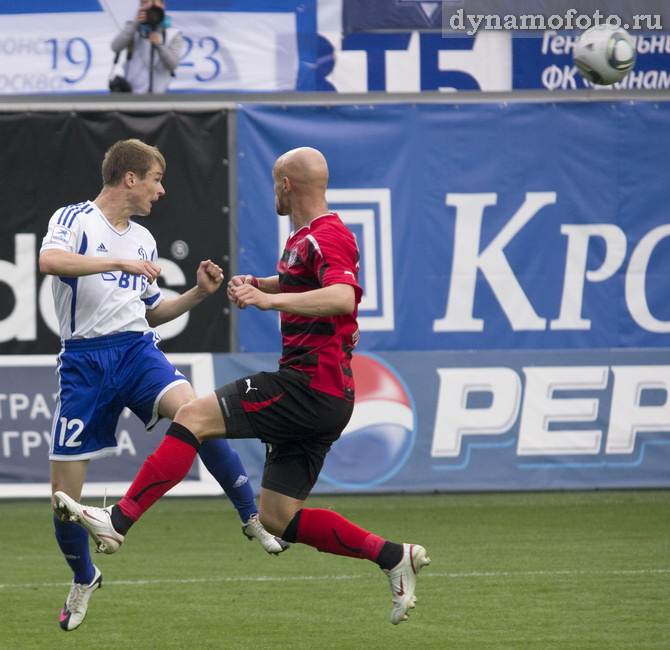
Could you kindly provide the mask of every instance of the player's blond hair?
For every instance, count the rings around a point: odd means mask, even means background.
[[[117,142],[109,148],[105,154],[102,164],[102,178],[105,186],[115,186],[121,182],[128,171],[135,173],[140,179],[144,178],[156,161],[161,167],[164,173],[166,166],[164,157],[156,147],[148,145],[138,139],[130,139]]]

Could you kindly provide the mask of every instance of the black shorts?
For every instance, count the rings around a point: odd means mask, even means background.
[[[308,374],[292,369],[281,369],[274,372],[262,372],[239,379],[215,390],[225,423],[227,438],[258,438],[268,446],[262,482],[263,487],[304,501],[317,480],[327,454],[333,442],[338,439],[349,421],[354,403],[310,388]]]

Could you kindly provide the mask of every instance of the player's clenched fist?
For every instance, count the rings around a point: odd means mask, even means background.
[[[227,296],[231,301],[235,302],[235,289],[245,284],[253,284],[253,276],[249,275],[236,275],[231,277],[228,283],[227,288]]]
[[[203,290],[210,294],[219,289],[223,282],[224,278],[222,269],[216,264],[210,260],[207,260],[200,263],[197,273],[197,286]]]
[[[259,309],[264,311],[271,308],[271,296],[255,287],[253,283],[249,281],[233,287],[228,287],[228,294],[230,298],[239,309],[244,309],[248,306],[254,306]]]

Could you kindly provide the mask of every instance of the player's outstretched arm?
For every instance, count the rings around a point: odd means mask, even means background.
[[[161,269],[157,264],[149,260],[130,260],[110,258],[99,258],[87,256],[60,249],[46,249],[40,253],[39,260],[40,271],[44,274],[65,277],[78,277],[106,272],[122,271],[132,275],[144,275],[150,284],[159,276]]]
[[[256,288],[251,284],[245,283],[229,290],[229,295],[238,308],[244,309],[248,306],[254,306],[262,310],[274,310],[309,317],[323,317],[347,314],[354,311],[356,304],[355,290],[352,285],[340,283],[317,289],[300,293],[286,293],[268,294]]]
[[[220,288],[223,282],[224,276],[221,268],[209,259],[200,263],[197,273],[197,285],[178,297],[161,301],[157,306],[146,311],[146,317],[150,326],[155,327],[178,317],[193,308]]]

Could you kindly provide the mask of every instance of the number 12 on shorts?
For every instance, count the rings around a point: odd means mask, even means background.
[[[79,419],[73,419],[68,421],[65,417],[60,417],[60,429],[58,441],[60,446],[73,447],[78,447],[83,443],[77,439],[83,430],[84,426],[83,422]],[[67,433],[72,432],[69,436]]]

